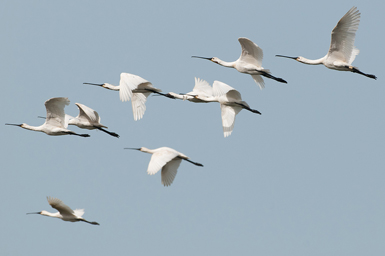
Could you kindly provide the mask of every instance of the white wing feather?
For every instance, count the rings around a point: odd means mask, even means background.
[[[241,45],[242,49],[241,55],[238,60],[255,65],[258,67],[262,67],[263,52],[261,48],[253,42],[247,38],[239,38],[238,40]]]
[[[153,153],[149,164],[148,167],[147,173],[151,175],[155,174],[156,173],[164,166],[169,162],[175,158],[179,155],[178,152],[166,149],[164,149],[157,152]]]
[[[258,75],[251,75],[253,79],[260,88],[261,89],[265,88],[265,84],[263,79],[262,76]]]
[[[182,159],[180,158],[174,158],[165,165],[163,167],[161,173],[161,181],[164,186],[170,186],[174,180],[177,173],[177,170],[180,165],[182,161]]]
[[[234,88],[222,82],[216,80],[213,84],[213,94],[215,97],[219,97],[226,94],[229,91],[234,89]]]
[[[352,7],[339,21],[335,27],[332,31],[331,36],[331,43],[328,54],[328,58],[330,58],[348,63],[349,65],[354,61],[355,57],[359,52],[354,46],[355,34],[358,29],[359,24],[360,20],[360,14],[356,7]]]
[[[195,78],[195,85],[193,89],[193,92],[197,94],[197,95],[209,97],[213,96],[213,89],[209,84],[208,82],[199,78]]]
[[[62,216],[69,215],[71,216],[74,215],[74,211],[68,206],[63,203],[60,199],[51,197],[47,197],[47,200],[51,207],[59,211]]]
[[[70,103],[69,99],[64,97],[60,97],[56,98],[52,98],[46,101],[45,104],[47,114],[46,121],[45,123],[48,124],[59,127],[64,128],[65,128],[65,116],[64,107]]]
[[[134,93],[132,96],[132,107],[134,119],[135,121],[140,120],[143,116],[145,112],[146,108],[146,106],[145,104],[147,100],[147,98],[151,93],[149,92],[147,93]]]
[[[84,105],[79,103],[74,103],[78,106],[79,110],[79,115],[76,117],[79,119],[85,119],[92,123],[99,123],[100,121],[100,117],[96,111]]]
[[[235,122],[235,118],[238,113],[242,110],[242,108],[237,106],[229,106],[222,104],[220,104],[221,110],[222,123],[224,135],[224,137],[228,137],[232,133],[234,126]]]

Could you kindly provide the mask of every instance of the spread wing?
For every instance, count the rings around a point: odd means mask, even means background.
[[[45,104],[47,115],[45,124],[46,123],[55,126],[63,128],[65,128],[66,124],[65,123],[65,116],[64,107],[70,103],[69,99],[64,97],[59,97],[57,98],[52,98],[46,101]]]
[[[331,36],[331,44],[329,49],[328,56],[330,58],[348,63],[349,65],[354,61],[355,57],[359,52],[354,46],[355,34],[358,29],[359,24],[360,20],[360,14],[356,7],[352,7],[339,21],[335,27],[332,31]]]
[[[59,199],[51,197],[47,197],[48,202],[51,206],[53,208],[59,211],[62,216],[68,215],[72,216],[74,215],[74,211],[68,206],[66,205]]]
[[[263,76],[257,75],[251,75],[253,79],[256,83],[258,86],[259,84],[260,89],[266,88],[265,87],[264,81],[262,77]]]
[[[182,159],[180,158],[174,158],[165,165],[163,167],[161,173],[161,181],[164,186],[170,186],[174,180],[177,173],[177,170],[180,165],[182,161]]]
[[[75,103],[79,109],[79,114],[77,118],[80,119],[85,119],[92,123],[99,123],[100,121],[100,117],[96,111],[84,105],[79,103]]]
[[[136,75],[131,74],[127,73],[121,73],[121,77],[119,86],[119,90],[120,100],[124,102],[125,101],[129,101],[132,96],[133,92],[132,91],[138,88],[140,85],[145,84],[150,84],[151,86],[151,83],[144,79]]]
[[[208,82],[199,78],[195,78],[195,85],[193,89],[193,92],[197,95],[209,97],[213,96],[213,89],[209,84]]]
[[[148,174],[152,175],[158,172],[164,166],[169,162],[178,156],[178,153],[171,150],[165,149],[163,150],[161,150],[154,153],[153,154],[150,161],[147,172]]]
[[[220,104],[221,110],[222,123],[224,135],[224,137],[228,137],[232,133],[234,126],[235,122],[235,118],[238,113],[242,110],[242,108],[237,106],[230,106],[222,104]]]
[[[132,107],[134,119],[135,121],[140,120],[143,116],[145,112],[146,108],[146,106],[145,104],[147,100],[147,97],[152,93],[150,92],[146,93],[133,93],[132,98]]]
[[[263,52],[261,48],[257,45],[247,38],[239,38],[238,40],[241,45],[242,49],[241,55],[238,60],[248,63],[261,67],[262,66]]]
[[[222,82],[218,81],[214,81],[213,86],[213,93],[215,97],[219,97],[223,95],[224,95],[231,90],[234,90],[234,88]]]

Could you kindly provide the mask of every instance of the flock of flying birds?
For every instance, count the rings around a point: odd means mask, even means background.
[[[220,81],[214,81],[212,88],[206,81],[196,78],[193,91],[185,94],[177,94],[172,92],[165,94],[155,87],[148,81],[136,75],[126,73],[122,73],[120,77],[120,84],[116,86],[106,83],[102,84],[84,83],[99,86],[111,90],[119,91],[120,101],[131,101],[132,105],[134,120],[140,120],[144,115],[146,108],[145,104],[148,96],[152,93],[158,94],[173,99],[187,100],[196,103],[219,102],[221,110],[224,137],[229,136],[233,130],[236,115],[243,109],[258,114],[262,114],[257,110],[251,109],[247,103],[243,101],[239,92],[230,86]],[[314,60],[307,59],[303,57],[291,57],[283,55],[275,55],[279,57],[290,58],[305,64],[316,65],[323,64],[326,68],[342,71],[350,71],[374,79],[378,78],[374,75],[363,72],[351,65],[359,51],[354,45],[355,36],[360,20],[360,14],[356,7],[352,7],[339,21],[331,33],[331,44],[328,52],[324,57]],[[47,114],[45,123],[40,126],[31,126],[27,124],[7,124],[21,127],[30,130],[43,132],[49,135],[75,135],[83,137],[90,137],[90,134],[79,134],[68,129],[67,125],[75,125],[83,129],[97,129],[118,138],[118,134],[108,131],[105,126],[100,123],[100,117],[96,111],[80,103],[75,103],[79,109],[79,116],[73,117],[65,114],[64,107],[70,103],[67,97],[50,98],[45,103]],[[235,68],[239,72],[251,75],[256,84],[263,90],[264,86],[264,77],[283,83],[287,83],[284,79],[273,76],[269,70],[262,67],[263,52],[260,47],[247,38],[239,38],[242,49],[240,58],[233,62],[226,62],[216,57],[209,58],[196,56],[191,57],[209,60],[225,67]],[[153,175],[161,169],[161,181],[164,186],[171,185],[176,175],[180,163],[184,160],[198,166],[204,166],[199,163],[191,161],[187,156],[173,149],[166,147],[151,150],[144,147],[139,148],[129,148],[152,154],[147,170],[148,174]],[[72,222],[81,221],[96,225],[100,225],[96,222],[90,222],[82,218],[84,210],[73,210],[57,198],[47,197],[49,204],[59,212],[53,213],[42,211],[32,213],[53,217]]]

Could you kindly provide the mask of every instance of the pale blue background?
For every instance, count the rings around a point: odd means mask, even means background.
[[[385,131],[384,36],[385,14],[383,1],[133,1],[2,1],[0,6],[1,58],[1,118],[4,123],[26,123],[39,126],[43,121],[37,115],[45,115],[44,101],[53,97],[68,97],[72,104],[65,109],[69,115],[77,115],[76,102],[82,103],[98,111],[104,124],[122,136],[117,139],[98,131],[88,131],[70,127],[77,132],[89,132],[90,138],[71,136],[54,137],[1,124],[0,229],[0,255],[176,255],[251,255],[340,256],[385,255],[384,152]],[[134,122],[131,103],[120,103],[118,93],[82,83],[86,82],[119,84],[120,72],[133,73],[146,79],[165,92],[190,92],[194,85],[194,76],[210,82],[219,80],[237,88],[250,106],[262,112],[261,117],[244,110],[238,115],[233,133],[229,138],[223,138],[219,104],[196,104],[159,97],[149,97],[144,119]],[[377,81],[353,73],[332,71],[322,66],[308,66],[288,59],[276,58],[276,54],[320,58],[328,52],[331,31],[338,21],[352,6],[357,6],[362,15],[355,43],[360,52],[354,63],[361,71],[378,75]],[[235,61],[241,53],[237,37],[248,37],[264,50],[263,66],[271,70],[273,75],[287,79],[288,85],[265,78],[266,88],[261,91],[250,76],[191,56],[218,57],[226,61]],[[142,146],[153,148],[169,146],[204,164],[203,168],[183,162],[171,187],[162,187],[159,174],[151,177],[145,173],[151,155],[122,148]],[[43,210],[55,211],[47,203],[46,196],[58,197],[72,208],[85,208],[85,219],[100,222],[100,226],[65,222],[61,220],[24,213]]]

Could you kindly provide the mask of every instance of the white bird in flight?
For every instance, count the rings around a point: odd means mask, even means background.
[[[85,129],[94,130],[92,129],[97,129],[102,131],[112,136],[119,138],[120,136],[116,133],[105,130],[104,128],[108,128],[100,123],[101,118],[100,117],[98,113],[94,110],[84,105],[79,103],[75,103],[79,109],[79,113],[77,117],[73,117],[68,115],[65,117],[69,119],[68,124],[71,125],[75,125],[80,128]]]
[[[152,154],[150,162],[148,166],[147,172],[149,175],[153,175],[157,173],[162,168],[161,175],[161,183],[165,186],[170,186],[174,180],[177,173],[177,170],[182,160],[185,160],[195,165],[203,167],[203,165],[199,163],[191,161],[187,156],[171,148],[165,147],[158,148],[153,150],[143,147],[139,148],[124,148],[127,149],[133,149]]]
[[[59,97],[57,98],[52,98],[46,101],[45,104],[47,115],[47,117],[44,124],[40,126],[31,126],[25,123],[21,124],[13,124],[5,123],[8,125],[18,126],[22,128],[30,130],[43,132],[49,135],[55,136],[60,135],[75,135],[83,137],[91,137],[87,134],[78,134],[70,130],[66,129],[68,124],[65,117],[64,107],[70,103],[69,99],[64,97]]]
[[[373,79],[378,79],[375,75],[361,72],[358,68],[351,65],[359,51],[354,45],[356,30],[357,32],[360,20],[360,14],[356,7],[352,7],[339,21],[332,31],[331,36],[331,42],[330,47],[328,53],[324,57],[314,60],[307,59],[301,56],[297,57],[291,57],[283,55],[276,55],[277,57],[281,57],[293,59],[299,62],[311,65],[316,65],[323,64],[326,68],[342,71],[348,71],[360,74]]]
[[[82,217],[84,213],[84,209],[77,209],[73,210],[68,206],[63,203],[60,199],[49,197],[47,197],[48,202],[51,206],[53,208],[59,211],[55,213],[51,213],[44,210],[39,212],[35,212],[27,213],[28,214],[39,214],[45,216],[53,217],[62,219],[63,221],[67,221],[74,222],[81,221],[86,222],[93,225],[100,225],[100,224],[96,222],[92,222],[88,221],[83,218]]]
[[[226,62],[216,57],[209,58],[205,57],[193,56],[191,57],[206,59],[223,66],[227,67],[234,68],[241,73],[250,74],[254,80],[259,86],[262,90],[265,87],[263,78],[261,76],[273,79],[279,82],[283,83],[287,83],[284,79],[275,77],[270,74],[270,70],[262,67],[263,52],[260,47],[249,39],[241,37],[237,39],[241,45],[242,49],[241,55],[237,61],[231,62]]]
[[[244,101],[242,101],[241,94],[236,90],[230,86],[222,82],[218,81],[214,81],[213,86],[213,96],[209,97],[199,95],[195,96],[198,99],[207,102],[220,102],[222,122],[224,137],[228,137],[232,133],[235,123],[235,118],[238,113],[243,109],[245,109],[249,111],[258,114],[262,114],[257,110],[251,109],[248,104]]]
[[[175,98],[183,100],[187,100],[196,103],[209,103],[206,101],[201,100],[197,98],[196,97],[196,96],[207,97],[212,97],[213,95],[213,89],[209,84],[208,82],[199,78],[195,78],[195,85],[192,92],[191,92],[184,94],[178,94],[171,92],[167,94]]]
[[[136,75],[131,74],[127,73],[121,73],[120,78],[120,82],[118,86],[116,86],[106,83],[102,84],[84,83],[82,84],[87,84],[100,86],[104,88],[112,90],[119,91],[120,100],[123,102],[128,101],[131,99],[134,118],[135,121],[140,120],[143,116],[146,109],[145,104],[148,96],[152,93],[154,93],[168,97],[171,96],[161,93],[160,89],[155,88],[150,82]]]

